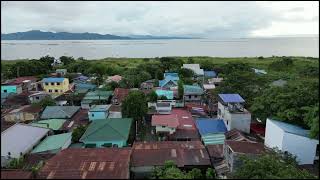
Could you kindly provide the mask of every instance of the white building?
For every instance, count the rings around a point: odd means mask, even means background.
[[[15,158],[19,158],[24,155],[30,152],[41,140],[42,139],[48,135],[49,129],[46,128],[36,127],[24,124],[16,124],[1,133],[1,165],[2,167],[6,165],[9,161],[10,159]]]
[[[237,129],[244,132],[249,133],[250,133],[251,115],[251,113],[244,108],[242,104],[246,101],[238,94],[219,94],[218,109],[218,117],[219,119],[223,119],[228,131],[232,130],[233,129]]]
[[[315,160],[320,159],[316,153],[318,144],[319,144],[319,140],[308,138],[309,131],[301,128],[301,127],[282,122],[270,119],[267,119],[266,124],[265,142],[264,143],[266,147],[273,148],[277,148],[284,152],[286,151],[296,156],[297,156],[297,160],[299,164],[313,164]]]
[[[183,64],[183,65],[182,69],[183,68],[189,69],[194,71],[197,76],[204,76],[204,70],[200,68],[200,65],[198,64]]]

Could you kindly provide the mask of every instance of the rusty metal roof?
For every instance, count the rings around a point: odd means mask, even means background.
[[[2,169],[4,170],[1,170],[1,179],[32,179],[32,172],[30,171],[16,169],[6,170]]]
[[[65,149],[49,160],[46,163],[39,173],[39,178],[70,179],[129,179],[129,163],[131,151],[131,148],[98,148],[94,149],[88,148],[74,148],[70,149]]]
[[[265,152],[265,148],[263,143],[248,142],[244,141],[234,141],[226,140],[225,142],[227,146],[229,146],[232,150],[232,151],[237,153],[254,154],[260,154],[264,152]]]
[[[135,142],[133,146],[131,160],[131,164],[133,167],[146,166],[164,165],[166,160],[174,160],[178,167],[204,165],[210,165],[210,159],[208,154],[203,144],[199,141],[163,141],[161,142]]]
[[[206,147],[208,151],[210,157],[217,158],[222,158],[224,157],[223,146],[225,145],[221,144],[213,144],[211,145],[207,145]]]

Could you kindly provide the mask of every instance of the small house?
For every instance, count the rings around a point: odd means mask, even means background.
[[[28,153],[38,144],[39,144],[42,139],[46,137],[49,131],[49,129],[45,128],[36,127],[24,124],[17,123],[4,131],[1,134],[1,167],[3,167],[7,165],[12,158],[19,158],[24,155]]]
[[[38,107],[29,105],[25,105],[17,109],[14,109],[4,116],[5,121],[10,122],[21,122],[32,121],[37,119],[41,116],[39,115],[42,110],[42,107]]]
[[[61,129],[63,125],[67,120],[68,119],[46,119],[48,120],[44,120],[36,121],[30,124],[32,126],[40,127],[45,128],[47,128],[53,130],[55,132],[60,132]]]
[[[10,94],[8,93],[18,94],[22,93],[22,85],[20,84],[14,85],[16,84],[1,84],[1,93],[6,93]]]
[[[173,134],[176,130],[179,124],[179,121],[177,115],[173,114],[168,114],[170,115],[153,115],[152,118],[152,126],[155,126],[156,128],[156,133],[161,134],[161,133],[168,134]]]
[[[166,90],[158,89],[155,91],[158,97],[165,96],[167,99],[172,100],[174,97],[174,92],[171,90]]]
[[[41,169],[38,174],[39,179],[104,179],[129,179],[130,177],[129,165],[131,152],[131,148],[68,148],[63,150],[48,160]]]
[[[109,76],[106,81],[107,83],[114,82],[118,83],[122,80],[122,76],[118,75],[113,75],[115,76]]]
[[[41,119],[71,119],[80,109],[80,107],[78,106],[47,106],[43,112],[41,116]]]
[[[241,131],[248,133],[250,133],[251,115],[251,113],[244,108],[244,104],[245,100],[238,94],[218,94],[218,117],[219,119],[223,119],[228,131],[229,131],[235,128]]]
[[[67,73],[67,69],[56,69],[56,73],[58,77],[62,77],[66,75]]]
[[[200,76],[204,76],[204,70],[200,68],[200,65],[198,64],[183,64],[182,68],[190,69],[190,70],[194,71],[195,75],[199,77]]]
[[[43,100],[43,99],[51,97],[50,94],[44,91],[37,91],[39,92],[35,92],[31,94],[28,96],[30,103],[37,103]]]
[[[83,75],[79,75],[73,79],[73,82],[78,83],[86,83],[89,79],[89,77]]]
[[[55,153],[53,154],[60,152],[60,151],[69,147],[71,143],[72,133],[62,133],[64,134],[52,135],[47,137],[38,145],[30,152],[33,153]]]
[[[141,83],[140,88],[142,90],[152,90],[155,85],[155,81],[157,80],[153,79],[150,79],[152,80],[148,80],[146,81]]]
[[[160,167],[164,166],[166,160],[173,160],[179,169],[187,171],[193,168],[197,168],[204,171],[210,166],[210,159],[208,154],[203,144],[199,141],[166,141],[144,142],[139,142],[135,141],[132,148],[131,161],[131,172],[133,172],[133,178],[142,179],[148,177],[152,172],[155,167]]]
[[[204,77],[207,78],[213,78],[217,77],[217,73],[214,71],[204,71]]]
[[[315,160],[319,160],[319,140],[309,138],[309,130],[306,130],[298,126],[279,121],[268,118],[266,122],[265,140],[264,143],[267,147],[272,148],[277,148],[284,152],[288,152],[296,156],[298,161],[299,165],[304,164],[313,164]]]
[[[159,87],[169,89],[178,85],[178,82],[179,78],[178,73],[164,73],[164,78],[163,80],[159,80]]]
[[[131,129],[133,128],[132,123],[134,121],[130,118],[124,118],[120,119],[116,118],[111,118],[109,119],[104,119],[92,121],[92,122],[87,129],[80,139],[79,141],[84,143],[86,148],[87,147],[95,147],[99,148],[104,147],[124,147],[128,145],[129,137],[130,133],[133,133]]]
[[[261,143],[252,142],[240,141],[234,141],[226,140],[225,142],[224,151],[224,155],[227,164],[231,173],[236,171],[242,163],[240,157],[244,155],[250,158],[254,158],[258,155],[262,154],[266,151],[265,146]]]
[[[84,109],[91,109],[89,108],[93,105],[104,104],[109,104],[109,101],[111,101],[111,98],[113,94],[113,91],[108,91],[98,90],[94,90],[96,91],[91,91],[87,92],[85,96],[83,98],[81,102],[81,108]]]
[[[224,144],[225,138],[225,132],[227,132],[227,129],[223,121],[224,120],[205,118],[197,118],[196,121],[196,125],[198,129],[201,136],[201,138],[205,145],[214,144]]]
[[[112,103],[115,105],[121,105],[124,100],[128,95],[130,91],[130,89],[120,88],[115,88],[114,92],[114,96],[112,98]]]
[[[89,121],[99,120],[102,119],[106,119],[108,117],[109,113],[109,108],[112,106],[110,105],[95,105],[91,106],[91,107],[88,112]]]
[[[184,90],[184,93],[183,98],[185,102],[188,102],[201,103],[203,93],[203,89],[199,86],[195,85],[185,85],[183,86]]]
[[[43,89],[47,92],[51,94],[55,94],[56,95],[61,94],[69,90],[69,82],[68,78],[64,78],[60,77],[58,78],[50,77],[48,78],[44,78],[42,81]]]

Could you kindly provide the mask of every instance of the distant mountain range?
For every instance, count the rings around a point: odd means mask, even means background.
[[[140,40],[147,39],[193,39],[195,38],[185,37],[177,37],[161,36],[139,35],[120,36],[108,34],[102,35],[104,34],[92,33],[80,33],[58,32],[57,33],[51,32],[45,32],[38,30],[30,30],[32,31],[22,32],[11,33],[5,34],[1,34],[1,40],[135,40],[142,39]]]

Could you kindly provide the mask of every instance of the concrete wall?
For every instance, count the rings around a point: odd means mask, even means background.
[[[88,113],[89,121],[97,120],[99,119],[103,119],[107,118],[109,113],[107,112],[109,111],[95,111],[93,112],[89,111]]]
[[[201,95],[184,95],[184,100],[187,101],[201,101]]]
[[[12,113],[8,114],[4,117],[5,121],[10,122],[19,122],[30,121],[34,120],[39,116],[35,113],[19,112],[15,113]]]
[[[273,123],[267,119],[266,124],[265,138],[264,145],[270,148],[274,148],[276,147],[281,150],[282,148],[284,133],[284,131]]]
[[[160,126],[156,126],[156,130],[157,134],[159,132],[167,132],[171,134],[172,134],[177,130],[174,128],[170,128],[166,126],[164,127]]]
[[[18,94],[22,93],[22,89],[21,85],[2,85],[1,88],[1,93],[13,93]]]
[[[45,91],[51,94],[61,94],[69,90],[69,80],[66,78],[64,78],[63,82],[60,82],[60,85],[57,85],[57,82],[54,82],[54,84],[48,83],[48,84],[47,86],[45,82],[43,82],[43,87]],[[53,92],[49,92],[50,89]],[[56,89],[59,92],[55,92]]]
[[[219,119],[223,119],[226,126],[228,130],[229,131],[233,129],[237,129],[244,132],[249,133],[250,133],[251,115],[249,112],[229,112],[229,111],[226,106],[225,106],[219,102],[218,103],[218,111],[217,115]]]
[[[29,100],[31,103],[35,103],[39,102],[45,98],[50,96],[49,95],[43,94],[39,95],[31,96],[30,95]]]
[[[297,156],[297,160],[299,164],[313,164],[315,159],[316,153],[316,148],[318,143],[319,145],[319,140],[311,139],[306,137],[293,134],[289,133],[284,133],[282,148],[282,151],[287,151],[291,153],[292,154]]]

